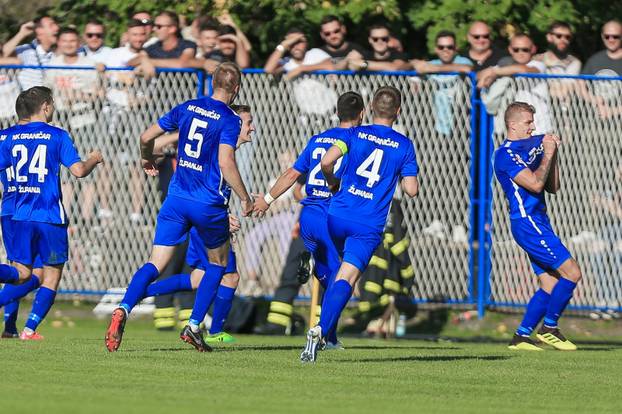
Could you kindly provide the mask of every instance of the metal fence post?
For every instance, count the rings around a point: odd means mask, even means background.
[[[479,100],[477,96],[476,75],[474,72],[470,72],[469,77],[471,81],[471,91],[470,100],[471,104],[470,119],[470,140],[471,164],[470,168],[471,182],[471,186],[469,195],[470,199],[470,209],[469,213],[470,221],[469,244],[469,276],[468,301],[472,303],[476,303],[476,291],[477,263],[476,248],[478,237],[477,223],[478,205],[477,175],[479,166],[476,157],[479,141],[478,137],[477,122]]]
[[[481,320],[485,315],[486,297],[487,290],[486,285],[486,272],[488,257],[486,243],[486,206],[488,167],[488,158],[489,154],[487,134],[489,130],[488,124],[490,119],[482,102],[478,100],[477,111],[477,116],[479,121],[477,138],[478,142],[479,155],[478,160],[478,180],[477,184],[478,204],[477,214],[478,218],[477,222],[478,242],[477,282],[477,306],[478,316]]]

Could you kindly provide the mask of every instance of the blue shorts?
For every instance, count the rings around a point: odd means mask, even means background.
[[[191,267],[197,269],[205,270],[206,266],[209,261],[206,250],[200,237],[197,231],[193,228],[190,232],[189,236],[190,238],[188,248],[186,254],[186,263]],[[224,274],[237,273],[236,254],[231,246],[229,253],[226,269]]]
[[[345,262],[352,264],[362,272],[364,272],[369,263],[374,252],[382,240],[382,233],[373,228],[354,221],[335,216],[328,214],[328,224],[329,232],[336,248]]]
[[[550,271],[557,270],[564,262],[572,257],[568,250],[554,232],[547,216],[529,216],[525,218],[511,220],[511,230],[517,244],[528,254],[532,268],[537,275]]]
[[[229,226],[228,213],[226,207],[217,207],[169,195],[165,200],[158,215],[154,241],[154,245],[175,246],[185,241],[188,233],[193,226],[196,230],[204,246],[210,249],[216,248],[224,244],[229,238]]]
[[[332,240],[328,229],[327,212],[319,206],[304,206],[299,218],[300,226],[300,234],[306,248],[312,255],[315,263],[315,272],[319,280],[329,282],[334,275],[338,271],[340,264],[340,258],[336,248]]]
[[[68,259],[68,238],[66,225],[39,222],[23,221],[12,221],[14,234],[17,236],[13,238],[12,247],[12,257],[10,260],[36,268],[45,265],[51,266],[65,263]],[[3,229],[5,224],[3,219]]]

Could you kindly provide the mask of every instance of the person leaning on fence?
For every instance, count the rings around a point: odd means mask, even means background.
[[[196,54],[196,44],[180,37],[179,18],[176,13],[169,11],[163,11],[155,18],[154,28],[158,41],[152,45],[145,48],[141,54],[127,63],[131,66],[136,66],[138,71],[143,73],[148,76],[154,76],[156,67],[169,68],[179,68],[190,67],[190,62]]]
[[[131,19],[139,20],[146,28],[147,40],[144,45],[144,49],[145,48],[157,43],[158,39],[153,32],[153,27],[154,23],[151,14],[147,11],[141,10],[134,13],[131,17]],[[125,36],[124,38],[123,36],[121,44],[125,44],[126,42]]]
[[[288,74],[288,78],[292,78],[313,69],[318,65],[330,63],[330,56],[324,51],[318,48],[309,49],[308,41],[303,31],[294,27],[288,31],[285,37],[276,47],[265,64],[264,71],[273,75],[279,74],[284,72]]]
[[[44,15],[33,20],[32,24],[29,22],[22,25],[19,32],[11,39],[4,44],[3,51],[3,56],[8,57],[15,55],[19,60],[22,65],[31,66],[48,66],[54,55],[53,49],[56,44],[59,27],[55,20],[51,16]],[[45,71],[40,69],[22,69],[18,75],[18,81],[22,90],[28,89],[34,86],[40,86],[44,84],[44,77]],[[35,38],[32,42],[16,46],[22,41],[34,32]]]
[[[105,26],[100,20],[91,20],[85,25],[82,37],[84,43],[79,50],[79,54],[86,56],[97,63],[101,63],[106,64],[110,57],[112,49],[104,44],[105,38]]]
[[[319,65],[313,70],[344,70],[347,66],[347,62],[346,58],[353,50],[362,55],[366,54],[366,49],[356,43],[346,40],[347,28],[339,18],[333,15],[328,15],[323,18],[320,23],[320,36],[325,43],[320,48],[331,56],[331,62]]]
[[[391,38],[391,34],[389,28],[383,24],[377,24],[370,27],[368,35],[368,42],[372,49],[371,51],[364,51],[360,53],[355,50],[351,51],[347,56],[348,66],[350,70],[387,71],[397,71],[410,69],[407,55],[389,47],[389,42]]]
[[[250,53],[252,49],[252,45],[246,36],[229,14],[226,12],[217,17],[221,27],[218,39],[218,46],[225,57],[225,61],[235,62],[241,69],[250,67]]]
[[[486,90],[482,92],[482,98],[486,104],[488,112],[492,114],[497,113],[500,100],[508,90],[512,81],[509,76],[524,73],[543,73],[547,70],[542,62],[533,59],[536,48],[530,37],[525,34],[517,34],[512,37],[508,49],[510,56],[501,59],[497,66],[487,68],[477,73],[478,87]],[[527,78],[515,78],[516,86],[516,93],[514,99],[529,103],[536,108],[535,117],[537,133],[545,133],[550,132],[552,127],[549,106],[549,98],[548,85],[544,80]],[[502,127],[497,123],[497,130]],[[494,82],[501,77],[502,81]]]
[[[493,44],[491,31],[489,26],[485,22],[479,21],[475,21],[470,27],[468,31],[467,38],[469,45],[466,55],[474,64],[473,71],[477,72],[486,68],[497,65],[500,59],[508,55],[504,50],[497,47]]]
[[[213,20],[204,20],[198,28],[198,35],[197,44],[198,48],[195,58],[200,61],[200,67],[204,68],[208,73],[213,73],[217,66],[226,59],[218,47],[219,26],[217,22]]]

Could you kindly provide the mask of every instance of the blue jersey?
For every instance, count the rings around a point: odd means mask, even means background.
[[[527,169],[534,171],[540,166],[544,154],[543,139],[544,135],[537,135],[526,139],[514,141],[507,140],[503,142],[495,152],[493,161],[495,174],[508,200],[510,209],[510,219],[516,219],[529,217],[533,215],[539,215],[546,214],[546,206],[544,192],[534,193],[516,184],[513,180],[522,170]]]
[[[33,122],[23,125],[16,125],[3,131],[1,135],[6,135],[0,147],[0,171],[12,167],[12,175],[16,187],[15,206],[13,220],[39,222],[57,224],[66,224],[66,216],[62,201],[60,178],[61,164],[68,168],[75,163],[81,160],[69,134],[63,129],[41,122]]]
[[[14,207],[15,193],[16,189],[15,184],[13,180],[13,176],[12,167],[10,167],[0,173],[0,181],[2,184],[3,189],[2,198],[2,202],[0,216],[12,216],[14,213]],[[0,144],[6,140],[7,135],[2,130],[0,133]]]
[[[329,214],[351,220],[373,228],[379,231],[383,231],[396,185],[400,177],[417,176],[419,170],[416,160],[414,144],[410,139],[387,126],[379,125],[366,125],[355,128],[341,140],[337,142],[343,153],[348,155],[348,161],[343,167],[340,190],[332,199],[329,209]]]
[[[199,99],[191,100],[177,106],[159,119],[159,126],[165,131],[172,131],[179,130],[179,137],[177,161],[177,167],[170,184],[168,194],[196,202],[217,206],[227,206],[231,190],[225,181],[220,170],[218,160],[219,144],[226,144],[236,148],[237,141],[241,126],[241,119],[224,103],[208,97]]]
[[[332,195],[321,171],[320,161],[329,148],[339,140],[343,141],[347,139],[346,135],[353,131],[349,128],[333,128],[312,137],[292,167],[297,171],[303,174],[307,174],[305,189],[307,195],[300,203],[305,206],[317,206],[324,208],[328,208],[328,202]],[[335,165],[335,170],[339,170],[343,157]]]

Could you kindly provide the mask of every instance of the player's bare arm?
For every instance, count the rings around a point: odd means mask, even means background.
[[[512,180],[518,185],[526,189],[531,192],[538,193],[542,192],[544,189],[553,163],[553,159],[558,147],[559,139],[555,136],[546,134],[543,140],[544,154],[540,165],[536,171],[532,171],[527,168],[524,169]]]
[[[338,189],[340,181],[334,174],[334,168],[337,160],[341,158],[344,154],[341,149],[337,146],[333,144],[322,158],[321,163],[321,170],[326,180],[331,192],[335,193]]]
[[[301,174],[301,173],[290,167],[280,176],[272,187],[266,194],[265,196],[260,196],[256,198],[253,211],[258,214],[263,214],[269,207],[271,203],[292,187]]]
[[[253,210],[253,201],[248,193],[240,175],[235,158],[235,148],[226,144],[219,144],[218,160],[219,166],[225,180],[240,199],[242,202],[242,216],[245,217],[249,216]]]
[[[412,198],[418,195],[419,189],[419,184],[418,180],[416,176],[406,176],[401,181],[401,185],[402,189],[408,196]]]
[[[555,152],[553,157],[551,169],[548,177],[546,182],[545,189],[548,193],[555,194],[559,190],[560,186],[559,168],[558,161],[558,152]]]
[[[140,135],[141,163],[144,170],[148,175],[153,176],[158,175],[158,169],[155,163],[153,154],[154,154],[155,139],[162,135],[165,131],[157,124],[152,125]]]
[[[73,175],[78,178],[83,178],[89,176],[96,166],[104,161],[102,154],[99,150],[95,150],[90,153],[88,159],[85,161],[76,162],[68,168]]]

